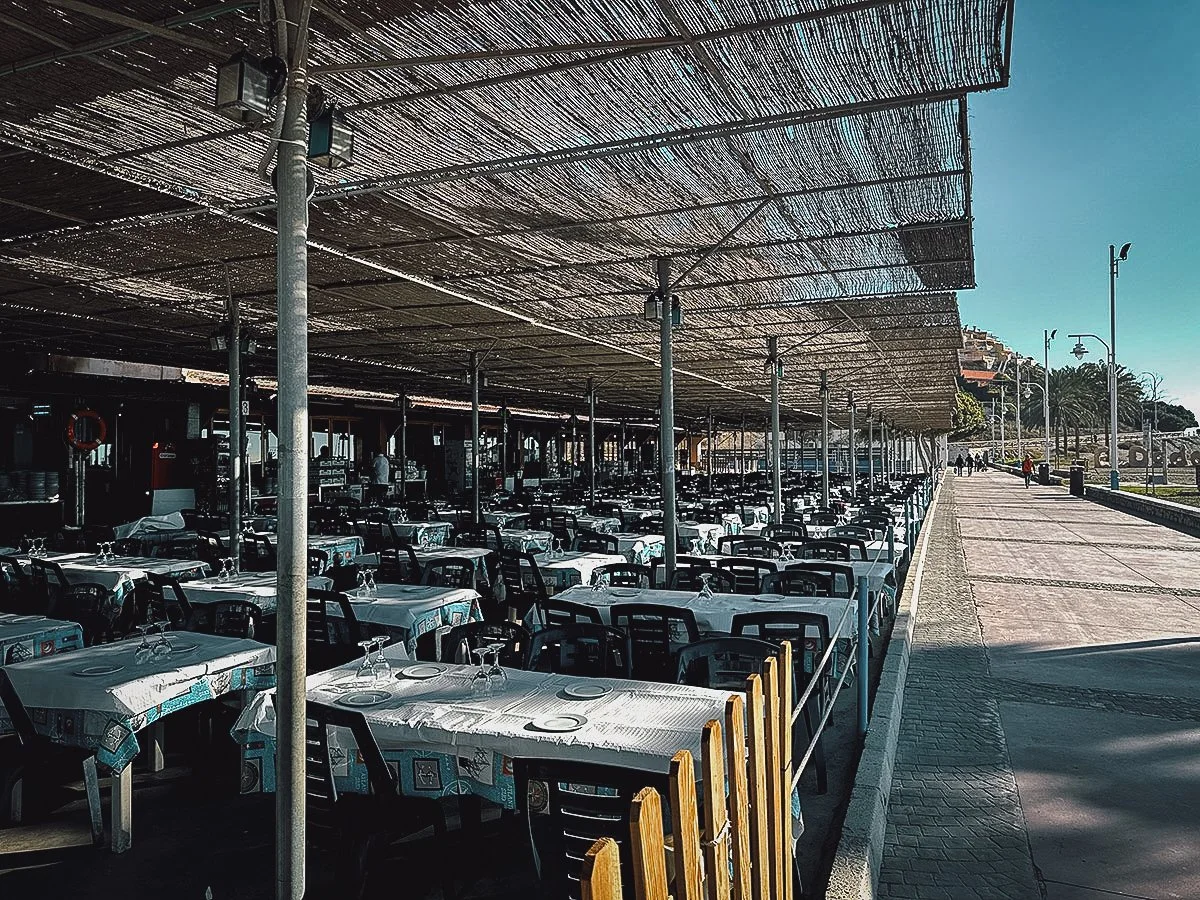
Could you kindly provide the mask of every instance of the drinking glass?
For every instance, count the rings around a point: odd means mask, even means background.
[[[375,651],[372,666],[376,683],[390,683],[392,676],[392,672],[390,664],[383,652],[383,648],[387,642],[387,638],[383,636],[377,636],[374,640]]]
[[[135,650],[135,664],[140,664],[149,660],[152,655],[152,648],[148,640],[149,632],[155,627],[153,623],[143,623],[135,626],[141,633],[141,642]]]
[[[375,679],[375,672],[372,657],[372,649],[375,644],[375,638],[357,641],[358,646],[362,649],[363,655],[356,677],[360,679]]]
[[[159,639],[151,648],[154,658],[160,658],[169,654],[173,648],[167,636],[168,622],[155,622],[153,626],[157,629]]]
[[[699,577],[702,586],[699,592],[699,597],[703,599],[712,599],[714,596],[710,586],[711,575],[703,572]]]
[[[495,678],[502,686],[507,684],[508,677],[506,672],[502,668],[500,664],[500,655],[506,645],[502,643],[495,643],[490,645],[486,648],[491,657],[492,661],[491,665],[487,672],[489,679]]]
[[[366,571],[361,569],[357,572],[356,579],[356,586],[355,593],[356,597],[362,598],[364,596],[366,589]]]
[[[490,688],[490,677],[486,661],[486,656],[489,652],[487,648],[475,648],[470,650],[471,654],[476,658],[478,668],[472,677],[471,682],[471,686],[473,693],[482,693],[487,692]]]
[[[372,598],[377,596],[378,590],[375,578],[375,572],[371,569],[365,569],[365,586],[368,596]]]
[[[698,537],[691,539],[691,546],[692,554],[698,556],[702,554],[702,542]]]

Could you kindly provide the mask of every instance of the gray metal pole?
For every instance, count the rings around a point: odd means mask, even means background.
[[[587,454],[589,477],[589,496],[590,502],[595,503],[596,477],[595,436],[595,391],[593,379],[589,378],[588,385],[589,418],[588,429],[588,456]]]
[[[869,478],[867,495],[868,499],[875,488],[875,441],[874,422],[872,405],[868,404],[867,408],[868,430],[868,470]]]
[[[470,377],[472,410],[471,416],[472,456],[472,504],[473,520],[475,524],[481,523],[480,490],[480,467],[479,463],[480,445],[479,390],[479,369],[477,351],[470,351],[469,358],[469,373]]]
[[[237,301],[233,294],[229,271],[226,266],[225,273],[226,278],[229,327],[228,343],[229,393],[229,509],[230,537],[229,550],[235,566],[240,567],[241,562],[242,524],[242,439],[243,425],[241,412],[241,342],[240,314]]]
[[[851,390],[848,397],[849,415],[849,427],[848,448],[850,468],[850,480],[852,499],[857,498],[858,494],[857,471],[857,453],[855,423],[856,404]]]
[[[301,900],[305,893],[305,720],[306,633],[309,427],[307,390],[308,378],[308,258],[307,81],[306,26],[309,3],[304,0],[287,0],[285,8],[291,54],[276,171],[277,197],[277,299],[278,457],[276,731],[276,900]]]
[[[1045,449],[1044,460],[1053,471],[1054,463],[1052,458],[1049,390],[1049,366],[1048,359],[1051,340],[1050,330],[1044,330],[1044,356],[1043,379],[1043,413],[1045,434],[1044,439]]]
[[[671,279],[670,275],[671,261],[666,257],[659,257],[656,261],[658,291],[661,307],[660,336],[661,388],[661,416],[660,429],[663,509],[664,515],[664,584],[669,583],[676,567],[676,523],[673,376],[671,333],[672,323],[672,300],[670,294]]]
[[[772,513],[772,522],[782,523],[782,457],[780,423],[780,378],[777,336],[769,336],[768,341],[768,364],[770,368],[771,410],[772,493],[773,500]]]
[[[623,419],[620,423],[620,438],[619,469],[622,482],[626,474],[626,458],[625,458],[627,443],[626,424]]]
[[[1109,356],[1110,432],[1111,436],[1109,452],[1110,468],[1110,490],[1119,490],[1120,481],[1118,457],[1118,412],[1117,408],[1118,392],[1118,384],[1116,366],[1116,333],[1115,286],[1118,270],[1115,245],[1110,245],[1110,333]]]
[[[706,459],[707,464],[708,486],[708,491],[710,495],[714,492],[713,478],[714,474],[715,435],[712,410],[710,406],[707,411]]]
[[[829,390],[826,370],[820,370],[820,392],[822,413],[821,490],[822,506],[828,509],[830,500],[829,469]]]
[[[856,593],[858,614],[857,621],[857,706],[858,734],[865,735],[868,729],[869,713],[869,623],[870,599],[867,576],[858,576]]]
[[[744,494],[746,486],[746,422],[744,414],[742,420],[740,449],[739,458],[741,474],[741,488]]]
[[[400,497],[402,502],[407,500],[407,464],[408,460],[407,443],[407,427],[408,397],[406,391],[400,394],[401,410],[400,449]]]

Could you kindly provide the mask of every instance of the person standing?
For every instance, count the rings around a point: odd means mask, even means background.
[[[1030,454],[1026,453],[1021,468],[1024,480],[1025,486],[1028,489],[1030,485],[1033,468],[1033,461]]]
[[[376,500],[382,501],[386,496],[390,479],[390,460],[382,449],[377,452],[373,460],[372,493]]]
[[[961,451],[957,457],[954,464],[957,476],[962,476],[965,463]]]
[[[970,476],[972,475],[975,467],[975,463],[973,455],[968,452],[966,459],[966,463],[967,475]]]

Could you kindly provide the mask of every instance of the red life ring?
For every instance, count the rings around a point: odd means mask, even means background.
[[[105,420],[96,412],[92,410],[79,410],[72,414],[67,427],[67,442],[74,448],[81,451],[88,451],[95,450],[104,443],[107,435],[107,426]],[[96,438],[92,440],[80,440],[76,433],[77,425],[82,420],[89,420],[96,423]]]

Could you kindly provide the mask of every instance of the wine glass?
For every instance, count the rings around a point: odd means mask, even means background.
[[[552,558],[559,559],[563,558],[564,552],[561,539],[555,537],[552,541]]]
[[[692,554],[698,556],[702,554],[702,543],[699,537],[697,537],[690,540]]]
[[[364,596],[366,589],[366,570],[360,569],[356,575],[356,583],[355,596],[361,598]]]
[[[487,648],[472,648],[469,653],[476,658],[478,668],[471,680],[472,691],[477,694],[487,692],[490,688],[490,677],[486,662],[486,656],[489,652]]]
[[[377,596],[378,590],[375,578],[375,571],[372,569],[365,569],[365,586],[368,596],[373,598]]]
[[[507,674],[502,668],[500,664],[500,655],[506,645],[502,643],[492,643],[486,648],[492,659],[491,665],[487,672],[489,679],[494,678],[499,681],[502,685],[506,685],[508,680]]]
[[[376,683],[389,683],[392,677],[392,672],[390,664],[383,652],[383,648],[387,642],[387,638],[383,636],[377,636],[374,640],[375,653],[372,666]]]
[[[362,649],[363,655],[356,677],[360,679],[375,679],[375,672],[372,657],[372,649],[375,644],[375,638],[357,641],[358,646]]]
[[[702,585],[698,595],[702,599],[712,599],[714,596],[710,585],[711,575],[707,573],[703,573],[698,576]]]
[[[151,648],[154,658],[160,658],[170,654],[173,648],[167,636],[167,628],[169,623],[162,621],[153,623],[158,632],[159,639]]]
[[[141,633],[141,642],[135,650],[134,656],[135,660],[135,664],[140,664],[145,662],[151,658],[152,654],[152,648],[148,640],[148,633],[155,627],[153,623],[142,623],[135,626]]]

